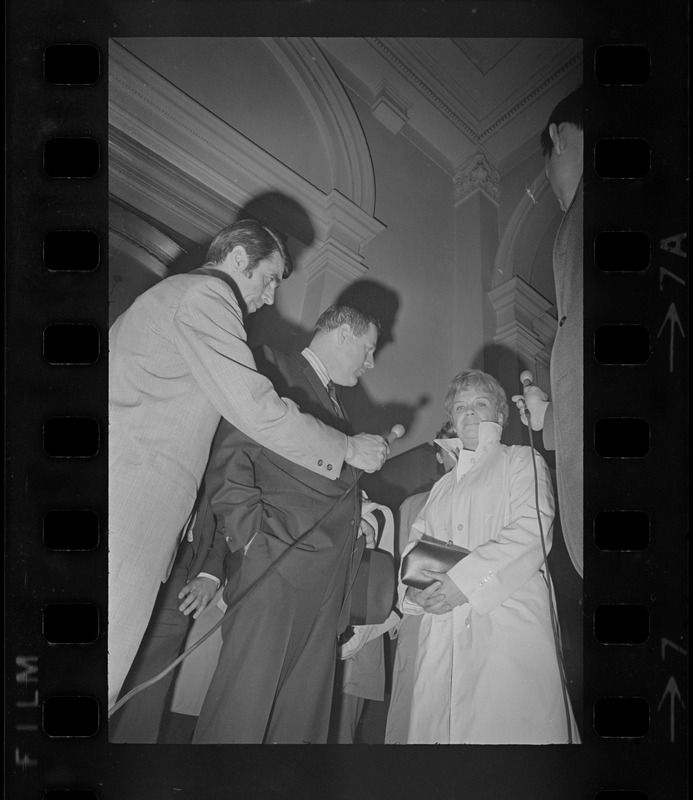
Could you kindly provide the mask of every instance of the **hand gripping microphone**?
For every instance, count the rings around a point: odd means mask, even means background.
[[[525,387],[533,385],[534,381],[534,376],[529,370],[525,370],[520,374],[520,378],[521,384]]]
[[[520,375],[520,380],[522,385],[525,389],[533,384],[534,378],[533,374],[529,370],[525,370]],[[518,400],[518,405],[521,414],[525,415],[529,427],[530,412],[523,399]]]
[[[386,441],[390,444],[397,439],[403,437],[405,433],[405,428],[400,424],[395,424],[392,428],[389,434],[385,436]]]

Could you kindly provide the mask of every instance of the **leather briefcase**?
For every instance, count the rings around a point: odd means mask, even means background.
[[[350,607],[350,625],[380,624],[386,620],[395,604],[396,596],[396,577],[393,557],[386,551],[365,548],[351,588]]]
[[[401,579],[404,584],[419,589],[425,589],[435,581],[423,576],[422,569],[448,573],[451,567],[471,552],[463,547],[454,545],[450,542],[446,543],[428,538],[419,540],[409,552],[403,557],[401,571]]]

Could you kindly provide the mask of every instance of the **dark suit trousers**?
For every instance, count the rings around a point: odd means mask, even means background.
[[[168,580],[161,587],[146,631],[136,657],[121,690],[121,697],[133,688],[156,675],[172,662],[181,652],[189,630],[192,615],[186,616],[178,610],[181,603],[178,594],[187,582],[192,548],[185,542],[181,547]],[[172,670],[165,677],[146,689],[133,696],[109,721],[109,741],[117,743],[156,743],[176,670]]]
[[[286,557],[284,572],[273,571],[228,618],[223,627],[223,643],[218,666],[203,706],[193,740],[194,744],[219,743],[325,743],[328,731],[336,658],[336,639],[348,565],[354,541],[353,534],[336,537],[334,547],[320,553],[296,549]],[[270,535],[258,534],[251,544],[239,570],[227,586],[227,602],[231,603],[278,556],[277,542]]]

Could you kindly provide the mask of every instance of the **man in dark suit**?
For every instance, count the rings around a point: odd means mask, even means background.
[[[335,668],[337,637],[348,625],[348,587],[360,557],[365,536],[357,541],[359,531],[370,534],[362,522],[356,470],[346,465],[337,480],[328,480],[290,462],[228,425],[219,425],[205,478],[206,498],[217,522],[216,538],[202,572],[212,572],[225,549],[236,563],[229,571],[224,600],[231,608],[262,575],[268,574],[225,619],[219,662],[200,713],[193,743],[323,743],[327,736]],[[272,381],[280,395],[292,398],[302,410],[345,432],[352,431],[334,391],[334,385],[351,386],[372,366],[380,326],[375,318],[349,306],[331,306],[319,318],[309,347],[291,356],[263,347],[257,366]],[[347,493],[330,516],[288,553],[276,567],[271,566],[299,536],[311,528]],[[187,594],[195,594],[199,587],[192,586]],[[217,587],[209,585],[206,596]]]
[[[169,581],[162,587],[150,624],[121,694],[155,676],[178,656],[189,629],[189,615],[198,618],[223,582],[238,568],[240,574],[227,588],[224,599],[230,605],[297,535],[308,529],[337,500],[357,475],[353,467],[345,466],[337,480],[320,479],[265,448],[224,421],[216,433],[193,523],[180,547]],[[312,666],[323,682],[329,683],[327,706],[329,712],[337,628],[346,626],[348,608],[341,608],[350,558],[356,567],[362,547],[352,551],[359,528],[366,533],[366,523],[361,524],[358,491],[355,486],[327,522],[293,552],[224,625],[226,645],[220,660],[233,667],[229,678],[249,672],[257,682],[274,666],[275,654],[246,649],[240,634],[244,619],[273,646],[288,632],[297,658],[303,646],[321,655]],[[336,396],[334,385],[354,385],[365,370],[371,368],[380,325],[376,318],[347,306],[332,306],[320,316],[309,348],[290,356],[264,347],[255,352],[258,370],[272,381],[279,395],[293,399],[304,412],[313,413],[319,419],[345,433],[352,430]],[[173,672],[133,697],[111,718],[111,742],[156,743],[173,676]],[[254,694],[247,720],[254,723],[253,732],[244,731],[245,741],[263,741],[254,731],[260,719]],[[258,616],[257,607],[264,597],[269,624]],[[230,628],[239,647],[228,658]],[[238,692],[244,699],[253,694],[249,685]],[[319,696],[322,689],[314,684],[309,694]],[[309,717],[313,713],[307,699],[303,712]],[[261,530],[253,547],[248,547],[255,533]],[[292,621],[289,613],[294,607],[297,618]],[[311,631],[309,620],[314,617],[316,624]]]

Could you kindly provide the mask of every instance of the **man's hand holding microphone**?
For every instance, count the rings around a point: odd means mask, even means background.
[[[377,472],[383,465],[389,452],[391,442],[404,435],[405,431],[403,425],[395,425],[386,437],[372,434],[361,433],[347,438],[347,450],[345,458],[346,463],[367,473]]]
[[[544,420],[546,412],[550,402],[548,396],[538,387],[532,384],[534,379],[532,373],[528,371],[523,371],[519,377],[523,386],[523,394],[513,395],[512,400],[520,411],[522,422],[528,426],[528,417],[532,430],[539,431],[544,427]]]

